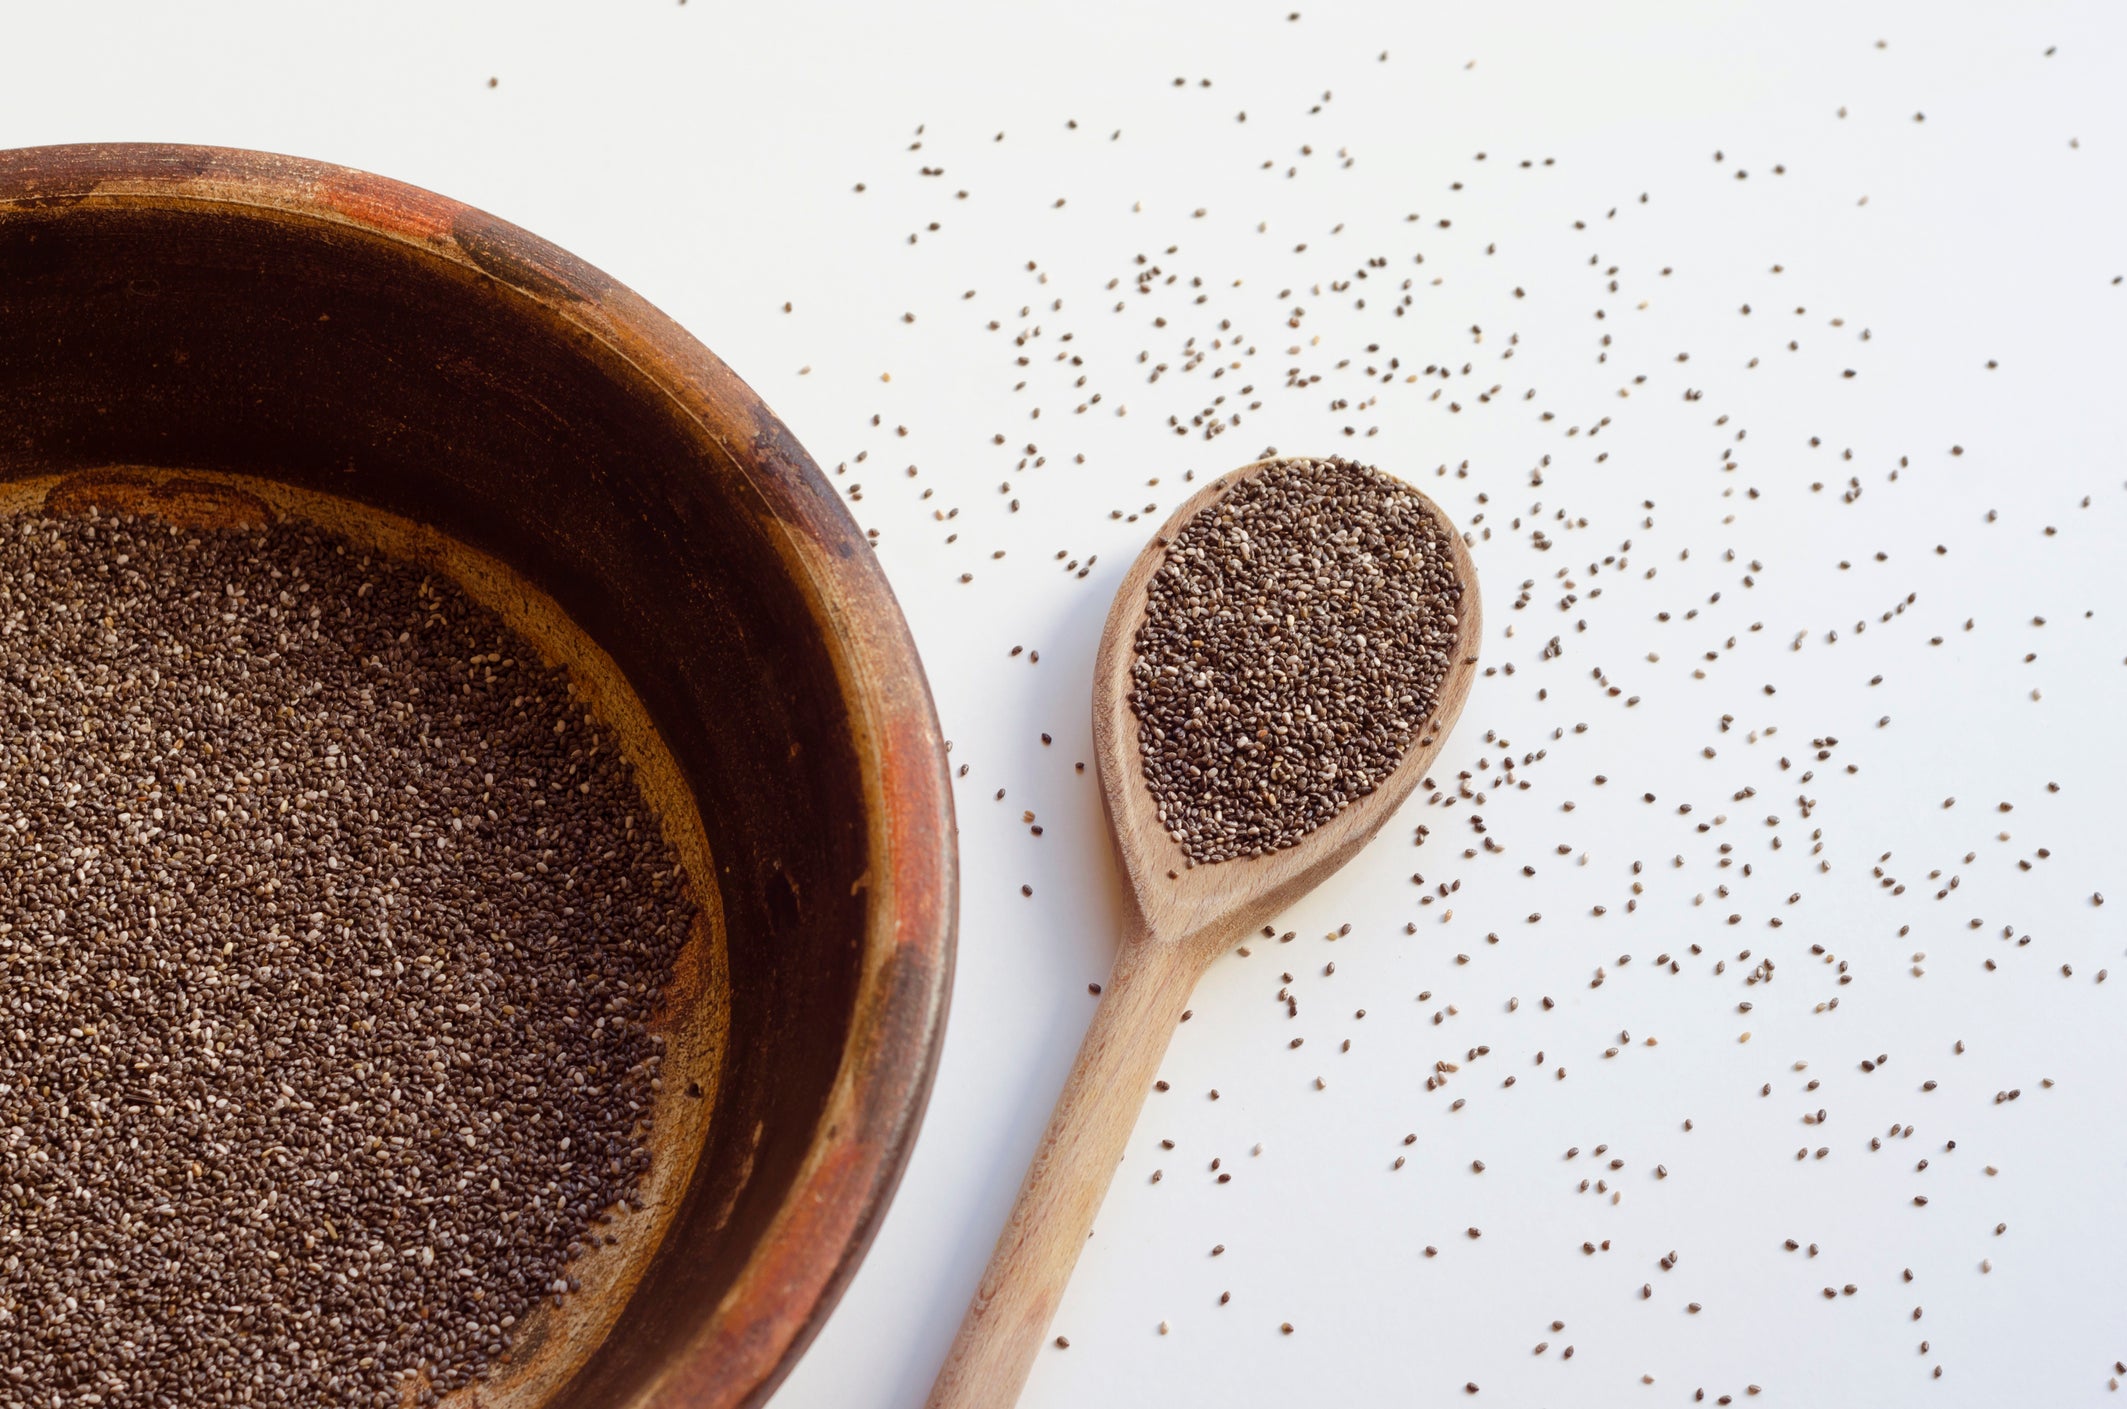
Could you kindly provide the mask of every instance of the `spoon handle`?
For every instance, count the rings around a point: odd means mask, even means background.
[[[1199,966],[1182,947],[1135,936],[1126,942],[1001,1235],[927,1403],[929,1409],[1006,1409],[1015,1402],[1032,1366],[1195,982]]]

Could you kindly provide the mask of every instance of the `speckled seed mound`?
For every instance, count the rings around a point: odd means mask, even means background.
[[[196,532],[149,521],[0,519],[0,1397],[0,1404],[398,1404],[406,1386],[421,1403],[484,1375],[541,1296],[566,1294],[568,1249],[642,1174],[661,1042],[644,1028],[692,919],[678,867],[612,744],[570,699],[565,678],[450,584],[304,529]]]
[[[1175,537],[1149,583],[1147,613],[1136,637],[1131,708],[1139,719],[1145,778],[1169,832],[1193,863],[1218,862],[1288,848],[1376,786],[1393,770],[1434,707],[1451,662],[1460,597],[1445,526],[1414,491],[1375,469],[1335,459],[1284,459],[1242,482],[1194,516]]]

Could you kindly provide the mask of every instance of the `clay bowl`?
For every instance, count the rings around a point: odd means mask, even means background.
[[[485,1406],[729,1406],[762,1402],[816,1332],[866,1249],[912,1146],[943,1032],[956,918],[954,831],[943,744],[911,639],[869,547],[811,460],[746,385],[680,328],[607,276],[506,222],[433,194],[351,170],[258,153],[122,144],[0,152],[0,510],[53,504],[229,524],[295,515],[451,574],[571,669],[588,703],[617,731],[684,862],[704,913],[658,1021],[670,1045],[642,1209],[616,1212],[619,1245],[583,1259],[581,1293],[530,1318],[497,1376],[446,1401]]]

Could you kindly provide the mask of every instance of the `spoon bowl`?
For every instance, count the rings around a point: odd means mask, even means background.
[[[1440,685],[1436,705],[1392,774],[1294,845],[1259,856],[1192,866],[1161,820],[1153,794],[1145,785],[1142,740],[1130,703],[1135,642],[1149,607],[1148,583],[1165,558],[1166,546],[1203,511],[1282,459],[1258,460],[1218,479],[1181,505],[1143,550],[1118,589],[1096,656],[1093,691],[1094,746],[1103,802],[1130,893],[1148,936],[1201,953],[1201,968],[1248,931],[1310,892],[1372,839],[1422,778],[1462,709],[1475,674],[1481,613],[1474,567],[1465,544],[1444,513],[1421,493],[1411,491],[1442,525],[1462,595],[1449,673]]]

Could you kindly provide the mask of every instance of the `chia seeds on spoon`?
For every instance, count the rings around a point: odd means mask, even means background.
[[[304,527],[200,531],[154,521],[24,516],[0,522],[0,1283],[0,1401],[128,1403],[425,1403],[488,1374],[540,1298],[566,1296],[571,1243],[634,1191],[642,1171],[662,1043],[645,1028],[694,917],[678,865],[612,741],[569,696],[567,677],[451,584]]]
[[[1145,776],[1170,835],[1199,864],[1261,855],[1294,845],[1390,774],[1433,710],[1451,663],[1461,594],[1450,553],[1448,528],[1417,493],[1376,469],[1332,458],[1278,460],[1203,508],[1176,534],[1149,585],[1147,611],[1135,640],[1130,707],[1139,721]]]

